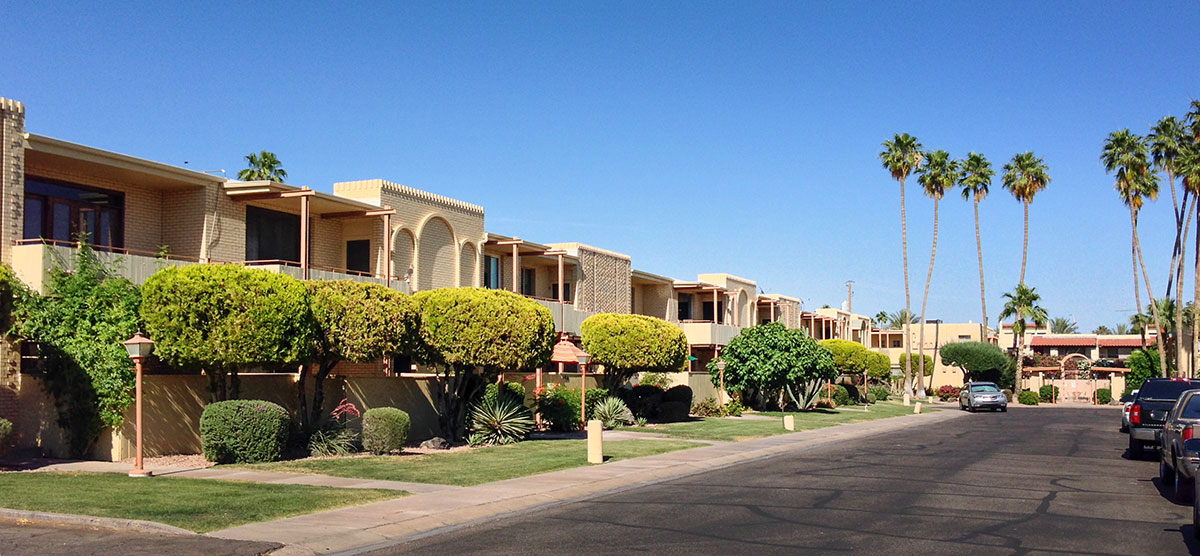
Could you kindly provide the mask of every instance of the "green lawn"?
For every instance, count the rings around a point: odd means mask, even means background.
[[[675,438],[693,440],[740,441],[787,433],[782,424],[782,417],[789,413],[777,412],[763,412],[756,415],[771,417],[771,420],[760,420],[707,418],[684,422],[653,425],[645,428],[630,428],[627,430],[662,433]],[[912,407],[906,407],[898,402],[882,402],[870,406],[868,412],[857,410],[818,410],[794,413],[796,431],[820,428],[845,423],[851,423],[898,416],[912,413]],[[925,412],[937,410],[925,408]]]
[[[400,491],[328,488],[299,485],[263,484],[235,481],[163,477],[151,478],[131,478],[121,474],[104,473],[16,472],[0,474],[0,507],[23,510],[154,521],[202,533],[243,524],[277,519],[403,496],[408,493]]]
[[[376,456],[299,460],[247,465],[240,466],[251,470],[318,474],[345,477],[468,486],[586,465],[586,440],[556,440],[527,441],[511,445],[482,448],[469,451],[422,455],[396,456]],[[696,443],[664,440],[638,440],[609,441],[604,443],[606,462],[658,454],[700,446]]]

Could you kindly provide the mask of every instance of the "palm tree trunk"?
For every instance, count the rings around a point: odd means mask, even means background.
[[[1152,286],[1149,280],[1140,246],[1140,241],[1138,238],[1135,217],[1134,222],[1134,242],[1143,278],[1150,300],[1150,306],[1156,328],[1156,342],[1159,355],[1160,370],[1164,378],[1168,378],[1167,365],[1167,358],[1165,354],[1164,343],[1164,329],[1161,321],[1157,304],[1153,295]]]
[[[1185,191],[1183,206],[1183,213],[1187,214],[1186,221],[1179,241],[1180,251],[1176,264],[1176,278],[1177,286],[1175,290],[1175,304],[1176,364],[1178,373],[1182,376],[1189,376],[1185,373],[1187,352],[1184,342],[1184,329],[1183,324],[1184,306],[1182,302],[1182,288],[1185,278],[1186,242],[1190,229],[1192,218],[1188,205],[1187,193]]]
[[[1196,243],[1194,257],[1194,277],[1193,310],[1200,310],[1200,219],[1198,222],[1198,230],[1195,238]],[[1193,360],[1193,372],[1200,368],[1200,349],[1197,349],[1197,341],[1200,334],[1195,333],[1200,327],[1200,319],[1194,315],[1193,322],[1192,356]],[[1195,212],[1199,220],[1200,218],[1200,196],[1198,196],[1195,206]]]
[[[905,406],[910,405],[910,397],[912,390],[911,355],[911,347],[909,323],[911,311],[909,276],[907,250],[907,235],[905,201],[905,178],[900,180],[901,217],[902,229],[902,253],[905,290],[905,308],[906,314],[903,328],[906,357],[905,362],[905,386],[903,400]]]
[[[931,257],[923,296],[920,326],[919,365],[919,379],[923,383],[925,375],[925,360],[924,355],[925,347],[924,340],[926,317],[926,310],[928,297],[936,253],[937,240],[938,236],[938,215],[939,201],[935,196],[934,201],[934,214],[933,237],[931,252]],[[929,388],[932,388],[932,377],[930,377],[930,383]]]
[[[1029,201],[1023,201],[1024,221],[1023,248],[1021,270],[1019,284],[1024,284],[1027,256],[1027,255],[1029,220]]]
[[[1131,205],[1130,209],[1131,225],[1131,248],[1135,294],[1135,316],[1141,314],[1142,308],[1140,301],[1140,287],[1138,271],[1138,254],[1137,243],[1138,241],[1136,229],[1136,211]],[[1143,337],[1143,348],[1145,343]]]
[[[977,250],[980,278],[982,319],[983,329],[981,333],[981,341],[987,341],[986,334],[988,320],[986,306],[985,284],[981,242],[979,214],[978,210],[979,202],[978,197],[975,197],[974,204],[975,230],[977,242]]]
[[[1024,384],[1024,376],[1023,372],[1024,362],[1024,358],[1023,354],[1024,348],[1024,332],[1023,328],[1021,332],[1018,336],[1017,366],[1017,374],[1016,378],[1018,393],[1023,390]],[[1014,320],[1014,329],[1016,323]]]
[[[1181,256],[1184,238],[1182,236],[1182,232],[1184,221],[1183,215],[1187,208],[1188,204],[1188,195],[1186,189],[1183,198],[1183,206],[1184,212],[1181,213],[1174,186],[1173,174],[1168,167],[1167,172],[1168,180],[1172,195],[1173,207],[1176,224],[1176,232],[1172,256],[1172,264],[1171,269],[1168,275],[1168,280],[1164,296],[1170,298],[1174,281],[1176,277],[1176,257]],[[1181,283],[1179,287],[1183,287]]]

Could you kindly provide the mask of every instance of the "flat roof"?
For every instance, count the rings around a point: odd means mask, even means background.
[[[24,137],[26,150],[26,165],[44,165],[84,175],[93,175],[120,182],[160,189],[217,185],[227,181],[226,177],[216,176],[189,169],[104,150],[80,144],[26,132]]]

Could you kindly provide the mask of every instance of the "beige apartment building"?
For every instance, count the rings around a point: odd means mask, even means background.
[[[943,385],[961,386],[965,380],[962,371],[956,367],[943,365],[938,353],[941,347],[950,343],[966,341],[993,341],[996,333],[990,328],[985,329],[980,323],[945,323],[937,321],[925,323],[924,344],[925,354],[932,357],[934,361],[932,380],[934,390]],[[869,330],[867,348],[886,354],[891,359],[894,375],[898,373],[902,375],[903,371],[900,367],[900,355],[905,352],[904,330],[875,328]],[[919,363],[918,357],[921,344],[921,324],[912,324],[909,328],[911,350],[913,354],[914,377]],[[930,378],[926,376],[924,384],[928,385]]]

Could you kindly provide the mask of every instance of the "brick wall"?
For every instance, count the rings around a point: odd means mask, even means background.
[[[24,190],[24,145],[25,111],[23,104],[9,99],[0,98],[0,205],[0,257],[6,262],[11,262],[11,246],[13,241],[21,237],[23,224]],[[20,388],[19,353],[14,345],[8,338],[0,339],[0,416],[14,422],[18,411],[18,395]]]

